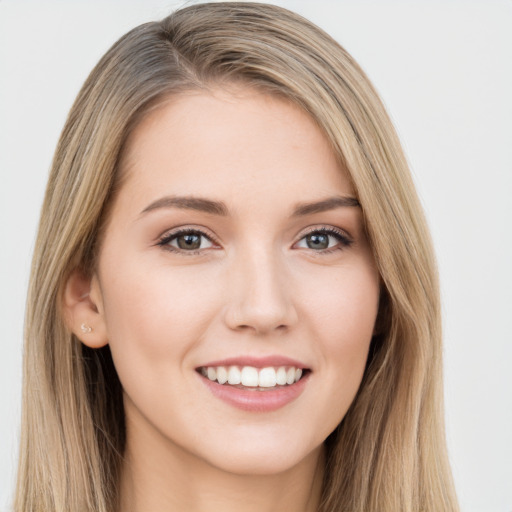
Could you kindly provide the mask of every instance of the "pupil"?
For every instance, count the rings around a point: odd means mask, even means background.
[[[307,244],[309,248],[316,249],[325,249],[327,248],[329,243],[328,236],[329,235],[321,234],[311,234],[313,235],[308,235],[307,240]]]
[[[200,246],[200,237],[199,235],[191,234],[186,234],[188,235],[183,235],[179,237],[178,238],[178,246],[182,249],[198,249]]]

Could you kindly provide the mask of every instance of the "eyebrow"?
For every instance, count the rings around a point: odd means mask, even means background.
[[[141,213],[142,215],[161,208],[171,208],[188,209],[225,217],[229,215],[229,210],[224,202],[220,201],[216,201],[204,198],[191,196],[166,196],[156,200],[147,206]],[[290,217],[298,217],[323,212],[342,207],[359,207],[360,203],[356,198],[348,196],[335,196],[314,202],[306,202],[297,204]]]
[[[311,214],[324,212],[330,210],[341,207],[359,207],[360,203],[356,198],[348,196],[335,196],[320,201],[307,203],[299,203],[295,208],[292,217],[297,217]]]
[[[215,215],[224,216],[229,216],[229,210],[223,201],[215,201],[204,198],[189,196],[165,196],[149,204],[140,214],[144,214],[157,209],[166,208],[175,208],[195,210]]]

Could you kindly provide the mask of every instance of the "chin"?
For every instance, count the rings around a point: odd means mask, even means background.
[[[283,473],[299,465],[312,457],[317,457],[323,450],[323,443],[308,450],[305,442],[294,443],[290,438],[271,443],[251,442],[244,441],[237,444],[230,444],[229,449],[223,450],[219,453],[210,453],[205,459],[209,464],[225,472],[241,475],[268,476]]]

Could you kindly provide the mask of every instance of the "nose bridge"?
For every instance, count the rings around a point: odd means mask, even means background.
[[[296,321],[297,317],[290,291],[290,283],[286,266],[279,251],[270,244],[265,244],[265,247],[248,246],[235,258],[230,279],[230,293],[227,320],[230,327],[236,329],[250,329],[260,334],[292,326]]]

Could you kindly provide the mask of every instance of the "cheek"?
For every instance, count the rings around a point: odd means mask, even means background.
[[[347,265],[323,276],[319,275],[312,277],[309,290],[305,289],[303,294],[308,298],[304,302],[305,306],[303,314],[311,317],[312,321],[318,329],[324,332],[324,338],[329,346],[328,351],[349,350],[357,350],[362,341],[371,339],[378,310],[380,290],[379,277],[373,265],[356,263]]]
[[[330,283],[323,283],[328,292],[311,295],[308,314],[314,330],[315,347],[320,364],[319,372],[322,376],[322,386],[323,392],[318,394],[318,406],[327,413],[323,423],[318,426],[328,434],[338,425],[352,403],[362,380],[377,315],[380,291],[378,274],[371,265],[343,268]]]
[[[156,379],[159,374],[166,374],[170,370],[164,366],[169,363],[174,366],[173,372],[180,372],[187,361],[187,355],[201,340],[217,309],[218,295],[211,279],[204,279],[200,271],[182,268],[178,270],[163,266],[149,266],[132,262],[125,266],[122,261],[108,267],[109,271],[105,272],[104,293],[104,309],[111,350],[121,381],[124,375],[132,376],[141,372],[141,368],[151,368],[151,375]]]

